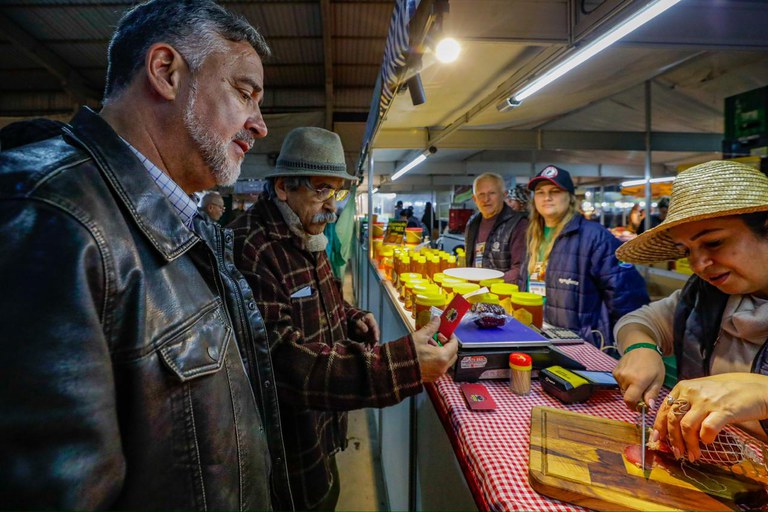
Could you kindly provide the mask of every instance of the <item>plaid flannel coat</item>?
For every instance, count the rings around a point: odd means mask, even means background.
[[[303,249],[302,241],[291,232],[281,213],[272,201],[262,197],[243,215],[230,225],[235,234],[235,262],[251,286],[266,326],[277,384],[280,412],[292,493],[297,509],[314,507],[326,496],[333,482],[328,466],[329,456],[346,447],[346,410],[393,405],[422,390],[421,376],[415,348],[410,335],[390,343],[378,344],[350,338],[350,324],[368,313],[351,306],[343,300],[338,281],[334,279],[325,250],[312,253]],[[307,288],[312,292],[297,298],[296,293]]]

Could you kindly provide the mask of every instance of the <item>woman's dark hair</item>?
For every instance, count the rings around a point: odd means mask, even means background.
[[[751,213],[740,215],[740,217],[750,230],[758,237],[768,239],[768,211]]]

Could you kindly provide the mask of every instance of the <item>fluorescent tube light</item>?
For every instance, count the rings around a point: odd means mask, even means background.
[[[431,146],[416,157],[395,173],[389,180],[394,181],[424,161],[429,156],[438,150],[433,146]]]
[[[638,180],[623,181],[621,184],[622,187],[629,187],[638,185],[642,185],[646,183],[646,179],[642,179]],[[675,180],[675,176],[668,176],[670,177],[653,178],[647,181],[651,182],[649,183],[654,183],[671,182]]]
[[[679,2],[681,0],[655,0],[636,13],[612,28],[595,40],[576,52],[510,97],[509,103],[521,102],[576,67],[662,13]]]

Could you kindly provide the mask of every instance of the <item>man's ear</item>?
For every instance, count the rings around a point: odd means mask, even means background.
[[[145,68],[149,85],[152,90],[161,97],[167,100],[174,100],[178,96],[182,76],[189,73],[189,68],[181,55],[173,47],[166,43],[156,43],[149,48],[146,55]]]
[[[283,177],[278,177],[275,182],[274,186],[276,195],[279,200],[283,201],[287,201],[287,192],[285,189],[285,181]]]

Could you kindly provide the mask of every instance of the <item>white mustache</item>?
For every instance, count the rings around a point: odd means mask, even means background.
[[[336,214],[333,212],[321,212],[316,214],[312,217],[311,222],[315,224],[326,223],[331,223],[336,222],[337,218]]]

